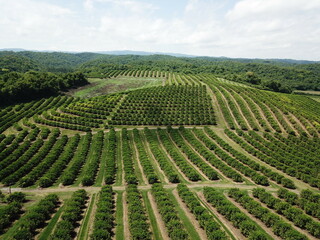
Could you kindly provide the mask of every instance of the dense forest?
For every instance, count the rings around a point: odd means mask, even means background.
[[[239,59],[204,57],[176,57],[164,55],[151,55],[147,56],[129,55],[109,55],[94,53],[38,52],[24,51],[20,52],[4,51],[0,51],[0,99],[2,103],[24,100],[29,100],[38,97],[55,95],[60,91],[86,84],[87,82],[86,77],[109,77],[108,74],[111,70],[144,70],[170,72],[189,74],[209,73],[218,77],[222,77],[232,81],[246,83],[262,89],[288,93],[295,89],[302,90],[320,90],[320,63],[307,61],[283,60]]]
[[[21,101],[26,101],[31,100],[37,98],[45,97],[57,95],[60,91],[75,87],[84,85],[88,83],[86,78],[83,73],[77,72],[56,74],[48,72],[42,72],[32,70],[24,73],[16,72],[8,72],[1,75],[0,82],[0,100],[1,104],[8,104]]]

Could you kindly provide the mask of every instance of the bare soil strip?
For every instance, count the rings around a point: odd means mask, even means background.
[[[190,211],[186,205],[181,199],[178,194],[177,189],[174,189],[172,192],[172,193],[176,199],[179,204],[179,205],[183,210],[190,221],[193,225],[198,234],[202,240],[206,240],[208,239],[204,229],[202,228],[201,227],[195,217]]]
[[[127,193],[125,191],[123,194],[123,218],[124,234],[124,239],[130,239],[130,232],[128,222],[128,209],[127,205],[126,198]]]
[[[18,188],[11,188],[11,192],[21,192],[32,193],[43,194],[44,197],[47,193],[72,192],[77,191],[77,190],[82,189],[83,189],[92,194],[93,193],[98,193],[101,189],[101,187],[95,187],[89,186],[91,187],[77,187],[55,188],[38,189]],[[257,187],[257,185],[247,185],[235,183],[218,183],[214,182],[210,183],[205,183],[197,182],[195,183],[188,184],[186,185],[190,188],[201,188],[205,187],[226,188],[236,188],[249,190]],[[123,185],[124,186],[114,186],[112,187],[114,191],[124,191],[127,187]],[[143,186],[138,186],[139,191],[140,190],[147,190],[151,189],[151,185],[147,185]],[[177,184],[170,184],[166,185],[163,185],[164,188],[173,188],[177,187]],[[278,190],[278,189],[271,187],[266,187],[266,190],[273,192]],[[4,193],[5,193],[9,192],[8,188],[0,188],[0,190]]]
[[[147,195],[148,197],[152,208],[159,227],[159,229],[161,233],[162,237],[164,240],[168,240],[170,239],[167,232],[164,221],[163,221],[161,216],[157,208],[156,202],[155,201],[150,191],[148,191]]]
[[[197,194],[198,196],[205,205],[205,207],[206,207],[212,211],[219,219],[222,223],[232,234],[237,240],[245,240],[246,238],[241,234],[240,230],[234,227],[231,222],[228,221],[224,216],[217,212],[217,210],[208,203],[205,198],[203,194],[203,192],[197,192]]]

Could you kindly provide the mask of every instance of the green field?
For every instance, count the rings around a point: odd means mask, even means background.
[[[158,78],[136,78],[123,76],[119,76],[115,78],[100,79],[102,78],[89,78],[88,80],[90,84],[79,89],[70,90],[68,95],[75,97],[86,98],[98,96],[106,94],[125,91],[134,89],[147,87],[161,85],[163,80]]]

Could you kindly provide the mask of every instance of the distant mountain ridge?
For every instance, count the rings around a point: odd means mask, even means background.
[[[85,52],[69,51],[64,51],[42,50],[28,50],[20,48],[4,48],[0,50],[0,52],[6,51],[19,52],[34,52],[55,53],[53,52],[62,53],[76,54],[85,53],[91,53],[109,55],[119,55],[117,56],[126,55],[135,55],[142,56],[159,55],[163,55],[176,57],[195,58],[199,58],[207,60],[230,60],[246,62],[254,62],[258,61],[262,63],[268,63],[268,61],[283,63],[292,64],[305,64],[320,63],[320,61],[307,60],[285,59],[269,58],[265,59],[261,58],[233,58],[221,56],[220,57],[210,56],[200,56],[185,54],[178,53],[158,52],[137,51],[129,50],[124,50],[102,51],[95,51],[91,52],[83,51]]]

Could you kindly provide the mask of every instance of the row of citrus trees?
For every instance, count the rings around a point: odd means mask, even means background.
[[[314,162],[306,161],[293,155],[287,154],[285,150],[279,150],[279,148],[256,134],[252,134],[250,135],[240,130],[237,130],[237,134],[227,129],[226,128],[225,132],[229,137],[240,145],[244,149],[249,153],[259,158],[259,159],[284,172],[291,176],[298,178],[314,187],[320,187],[320,180],[314,175],[314,171],[313,167],[317,168]],[[283,185],[287,184],[288,181],[283,178],[280,180]]]

